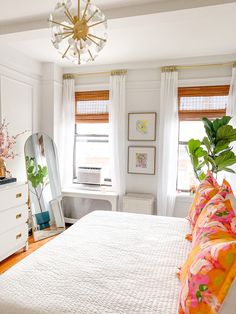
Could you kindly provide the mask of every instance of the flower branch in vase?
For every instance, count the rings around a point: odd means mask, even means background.
[[[5,179],[7,175],[10,176],[10,172],[6,168],[5,161],[8,160],[13,160],[19,154],[14,153],[13,148],[14,146],[17,142],[17,138],[21,135],[27,132],[28,131],[24,131],[15,135],[10,135],[8,129],[9,125],[10,124],[6,122],[5,118],[2,123],[1,125],[0,123],[0,180]]]

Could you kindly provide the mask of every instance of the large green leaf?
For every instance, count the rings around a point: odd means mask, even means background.
[[[231,141],[226,140],[222,140],[218,142],[217,143],[217,144],[214,150],[214,154],[217,154],[225,150],[229,150],[233,149],[229,146],[230,142]]]
[[[225,125],[221,127],[220,127],[217,132],[216,139],[217,142],[222,140],[231,142],[236,141],[236,129],[229,125]]]
[[[212,125],[214,129],[216,133],[217,131],[220,127],[228,124],[232,118],[228,116],[224,116],[223,118],[219,119],[215,119],[212,124]]]
[[[206,137],[204,137],[202,143],[204,145],[205,145],[209,153],[211,150],[211,144],[208,138]]]
[[[198,174],[198,177],[200,181],[204,180],[206,176],[207,175],[203,172],[202,172]]]
[[[188,150],[190,154],[194,154],[197,149],[200,148],[201,144],[200,140],[191,139],[190,141],[189,139],[188,146]]]
[[[196,157],[200,158],[201,157],[205,156],[207,153],[202,147],[200,147],[196,149],[194,153]]]
[[[216,136],[216,133],[213,127],[213,123],[207,118],[202,118],[202,120],[204,124],[205,130],[209,139],[213,144]]]
[[[231,166],[236,163],[236,158],[235,154],[231,151],[221,153],[218,157],[215,158],[215,162],[217,166],[219,171],[223,170],[225,168],[229,168],[227,167]]]
[[[224,171],[229,172],[235,174],[236,173],[233,169],[229,168],[227,168],[227,167],[223,169]]]

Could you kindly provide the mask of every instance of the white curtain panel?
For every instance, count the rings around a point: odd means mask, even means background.
[[[126,148],[126,87],[126,72],[121,70],[119,74],[117,70],[117,73],[111,75],[110,80],[110,84],[111,102],[109,107],[110,123],[110,136],[111,158],[111,174],[113,190],[117,192],[121,196],[125,194],[126,188]]]
[[[157,209],[158,215],[167,216],[173,216],[176,196],[177,165],[178,161],[178,128],[179,124],[178,119],[178,101],[177,103],[178,95],[178,73],[174,68],[163,70],[161,77],[161,97],[160,102],[159,125],[159,132],[158,136],[159,140],[158,147],[158,159],[157,163],[158,167],[157,172]]]
[[[233,117],[230,123],[235,129],[236,127],[236,68],[235,66],[232,70],[232,76],[230,89],[229,96],[228,107],[227,105],[226,115]],[[235,193],[236,191],[235,183],[236,181],[236,175],[234,174],[224,172],[226,173],[224,175],[231,185],[231,186]],[[234,142],[233,144],[233,150],[236,155],[236,145]],[[232,168],[236,171],[236,167],[235,164]]]
[[[226,114],[233,117],[232,121],[231,119],[231,124],[233,124],[235,128],[236,126],[236,68],[235,66],[232,70],[232,76],[230,89],[229,96],[228,106],[227,107]]]
[[[61,175],[62,187],[69,186],[67,185],[72,185],[73,179],[73,157],[74,143],[75,121],[75,80],[71,78],[63,80],[63,92],[62,115],[62,146],[60,147],[61,155],[60,160],[61,158]]]

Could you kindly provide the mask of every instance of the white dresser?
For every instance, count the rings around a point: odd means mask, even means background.
[[[14,253],[19,250],[23,248],[27,251],[28,245],[28,208],[27,204],[28,196],[28,188],[27,184],[23,183],[12,183],[4,186],[0,186],[0,261],[1,261]]]

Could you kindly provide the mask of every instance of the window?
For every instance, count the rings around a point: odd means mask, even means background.
[[[76,114],[75,119],[76,123],[75,128],[75,138],[74,161],[74,182],[79,183],[111,185],[110,174],[110,163],[109,140],[109,91],[103,91],[77,92],[75,96],[76,102]],[[82,171],[93,173],[96,172],[100,178],[99,181],[94,177],[94,179],[90,180],[81,181],[79,174]]]
[[[194,175],[190,159],[187,153],[187,143],[191,138],[202,139],[205,135],[205,130],[201,118],[206,117],[210,119],[218,118],[224,116],[226,112],[226,108],[228,101],[229,87],[227,84],[222,86],[187,87],[179,88],[178,102],[179,110],[179,156],[178,167],[177,190],[185,192],[190,191],[191,187],[199,184]]]

